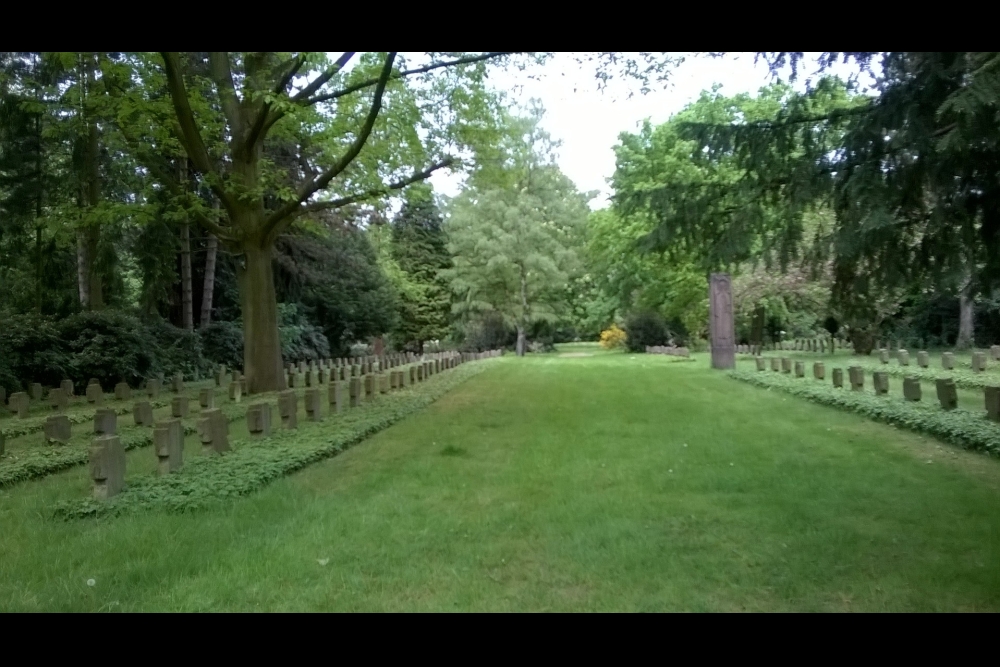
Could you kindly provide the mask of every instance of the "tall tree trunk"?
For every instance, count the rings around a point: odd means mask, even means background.
[[[81,306],[85,309],[88,309],[90,304],[90,263],[88,254],[86,233],[84,229],[77,230],[77,259],[78,281],[79,298]]]
[[[208,234],[207,241],[205,265],[200,323],[202,329],[210,324],[213,304],[215,273],[218,242],[217,237],[212,234]]]
[[[100,204],[101,192],[99,155],[100,147],[98,130],[96,120],[90,118],[87,124],[87,135],[84,153],[84,163],[86,187],[85,206],[91,211]],[[92,311],[103,307],[103,294],[101,278],[97,260],[100,230],[95,221],[90,220],[85,230],[86,262],[87,273],[85,279],[89,284],[87,305]],[[93,70],[89,69],[88,79],[93,76]]]
[[[967,349],[973,347],[974,343],[974,303],[971,292],[971,279],[967,281],[960,294],[959,301],[960,312],[959,313],[959,329],[955,346],[958,349]]]
[[[271,247],[261,248],[259,244],[250,242],[243,247],[245,264],[240,271],[242,310],[244,329],[244,373],[247,378],[249,394],[286,389],[278,326],[276,293],[274,283]]]
[[[516,355],[522,358],[525,354],[526,341],[525,332],[525,328],[521,323],[517,327]]]
[[[520,321],[517,327],[517,336],[516,353],[518,357],[523,357],[525,353],[525,333],[526,325],[529,319],[527,293],[527,283],[525,270],[521,266],[520,275],[520,294],[522,310]]]
[[[42,229],[41,221],[42,213],[42,202],[44,182],[42,170],[42,147],[41,124],[41,113],[35,117],[36,185],[35,210],[36,226],[36,268],[35,285],[36,289],[35,300],[35,309],[38,314],[42,313],[43,291],[43,270]],[[36,87],[36,101],[40,95]]]
[[[183,328],[189,331],[193,330],[193,300],[190,234],[190,225],[185,221],[180,227],[181,280],[182,284],[182,322]]]

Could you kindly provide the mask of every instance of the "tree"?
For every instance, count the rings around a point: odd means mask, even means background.
[[[492,172],[488,178],[482,174],[453,202],[447,227],[454,266],[445,273],[459,299],[456,305],[459,312],[496,311],[517,329],[516,354],[523,356],[526,346],[526,334],[529,324],[539,321],[554,321],[567,306],[565,288],[571,276],[578,268],[576,249],[586,220],[588,195],[579,194],[570,180],[552,163],[551,141],[538,127],[539,112],[530,117],[510,120],[510,137],[518,138],[529,148],[516,152],[517,161],[508,168]]]

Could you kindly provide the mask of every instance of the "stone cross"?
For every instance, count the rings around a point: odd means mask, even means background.
[[[153,426],[153,412],[150,402],[146,401],[135,402],[133,410],[134,421],[136,426]]]
[[[315,387],[306,390],[305,395],[305,408],[308,421],[321,421],[322,417],[321,406],[322,402],[319,388]]]
[[[215,392],[213,388],[202,388],[199,393],[199,403],[202,410],[209,410],[215,408]]]
[[[948,378],[937,379],[935,383],[937,396],[942,408],[946,410],[951,410],[957,408],[957,390],[953,379]]]
[[[240,381],[231,381],[229,384],[229,393],[230,401],[236,403],[240,403],[242,396],[242,389]]]
[[[246,415],[248,430],[252,437],[269,437],[271,429],[271,405],[267,403],[255,403],[248,407]]]
[[[54,443],[65,444],[70,440],[71,434],[71,425],[68,416],[64,415],[54,415],[46,418],[44,425],[44,438],[46,443]]]
[[[114,435],[117,434],[117,415],[114,410],[106,408],[96,410],[94,418],[94,434]]]
[[[119,493],[124,486],[125,469],[126,463],[125,451],[117,435],[100,435],[94,439],[89,451],[89,459],[90,475],[94,483],[93,492],[94,497],[98,499],[107,499]]]
[[[158,378],[149,378],[146,382],[146,391],[148,396],[152,399],[158,398],[160,389],[160,382]]]
[[[198,423],[199,437],[203,447],[203,452],[207,454],[220,454],[231,449],[228,441],[229,429],[228,421],[220,409],[209,409],[202,412]],[[268,405],[268,422],[270,413]],[[258,435],[252,432],[251,435]]]
[[[908,401],[914,401],[918,402],[921,400],[922,390],[921,384],[919,378],[912,376],[905,376],[903,382],[903,389],[904,399]]]
[[[103,392],[101,386],[98,384],[89,384],[86,389],[86,398],[88,402],[99,406],[103,404]]]
[[[155,454],[157,458],[157,473],[162,476],[179,470],[183,464],[183,453],[184,435],[182,423],[178,418],[156,422],[153,429],[153,445]]]
[[[297,395],[294,390],[286,390],[279,393],[278,400],[279,415],[284,428],[297,429],[297,418],[298,414],[297,403]]]
[[[60,382],[60,387],[65,393],[67,397],[74,397],[74,385],[72,381],[73,380],[65,379]]]
[[[877,371],[872,374],[873,380],[874,390],[877,395],[883,395],[887,394],[889,389],[888,374],[883,371]]]
[[[118,400],[131,400],[131,387],[125,382],[120,382],[115,385],[114,391],[115,399]]]

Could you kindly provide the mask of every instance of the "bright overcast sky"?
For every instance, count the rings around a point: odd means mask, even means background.
[[[601,194],[590,203],[592,208],[604,208],[610,193],[607,180],[613,173],[615,165],[612,149],[622,131],[635,131],[645,117],[655,124],[663,122],[716,83],[722,84],[721,92],[732,95],[744,92],[754,93],[772,80],[764,62],[754,63],[753,54],[733,54],[718,58],[690,56],[675,71],[667,85],[643,95],[638,92],[638,83],[632,83],[635,94],[629,100],[627,84],[613,82],[604,92],[598,92],[593,67],[581,66],[566,54],[558,54],[537,71],[542,77],[536,81],[517,71],[499,72],[493,77],[494,85],[511,92],[519,83],[523,89],[512,93],[512,97],[525,105],[532,97],[540,99],[546,111],[542,124],[554,139],[561,141],[557,159],[560,167],[581,191],[598,190]],[[430,179],[439,193],[454,197],[460,185],[458,178],[448,174],[436,174]],[[844,66],[834,68],[833,72],[845,78],[856,68]],[[815,67],[806,67],[795,87],[804,88],[804,76],[812,73]]]

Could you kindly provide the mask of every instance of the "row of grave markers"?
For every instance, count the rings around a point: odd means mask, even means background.
[[[900,366],[908,366],[910,362],[909,352],[904,349],[890,350],[882,347],[879,351],[879,359],[884,364],[890,363],[890,358],[895,356]],[[974,372],[984,372],[987,367],[987,353],[983,351],[973,351],[971,363]],[[943,352],[941,358],[942,368],[946,370],[953,370],[955,366],[955,355],[951,352]],[[918,366],[926,369],[929,365],[929,354],[925,351],[917,351],[916,360]],[[990,357],[995,361],[1000,360],[1000,345],[993,345],[989,351]]]
[[[460,363],[501,356],[502,349],[478,353],[437,353],[420,361],[395,363],[400,359],[377,360],[378,366],[366,366],[364,374],[357,363],[358,374],[327,374],[323,385],[307,386],[304,397],[306,417],[310,421],[322,421],[324,399],[331,413],[340,413],[347,407],[356,407],[378,395],[419,383],[440,372],[457,367]],[[90,472],[94,483],[93,492],[95,498],[106,499],[120,492],[124,486],[125,466],[125,450],[114,431],[115,413],[104,408],[95,417],[95,438],[90,450]],[[180,470],[183,464],[183,426],[180,419],[187,415],[187,397],[175,397],[172,402],[172,419],[152,423],[152,412],[149,402],[136,403],[135,418],[137,425],[152,425],[154,450],[158,460],[158,474],[163,475]],[[214,405],[214,390],[202,389],[200,397],[202,409],[198,423],[198,432],[205,454],[219,454],[229,450],[227,418]],[[272,404],[258,401],[248,406],[246,414],[247,427],[252,439],[270,436],[272,426]],[[280,392],[277,401],[277,414],[283,428],[295,429],[298,425],[298,395],[293,387]],[[230,380],[230,398],[238,402],[240,395],[239,382]],[[318,364],[315,370],[317,381],[324,366]],[[66,425],[68,441],[68,418],[62,415]],[[345,368],[335,364],[328,368]]]
[[[805,362],[785,357],[757,357],[756,362],[757,371],[766,371],[769,359],[771,371],[793,373],[796,378],[805,377]],[[957,388],[952,378],[940,378],[935,380],[936,395],[942,408],[948,410],[957,409]],[[986,386],[984,390],[985,406],[988,418],[994,421],[1000,421],[1000,386]],[[908,401],[920,401],[922,397],[922,388],[920,377],[908,376],[903,379],[904,399]],[[863,367],[855,365],[848,368],[848,380],[852,390],[859,391],[864,390],[865,376]],[[884,371],[874,371],[872,375],[873,387],[876,395],[887,395],[889,390],[889,374]],[[844,386],[843,368],[832,368],[832,385],[839,388]],[[813,362],[813,377],[817,380],[825,380],[826,371],[824,362]]]

